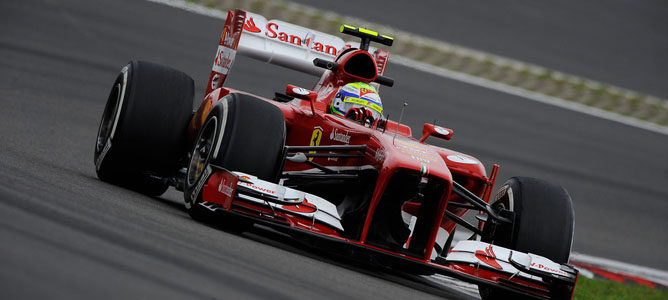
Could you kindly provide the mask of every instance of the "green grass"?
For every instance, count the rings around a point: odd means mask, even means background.
[[[578,300],[599,299],[621,300],[640,299],[661,299],[665,300],[668,299],[668,290],[659,288],[653,289],[645,286],[628,284],[624,284],[612,281],[590,279],[580,276],[576,286],[574,299]]]

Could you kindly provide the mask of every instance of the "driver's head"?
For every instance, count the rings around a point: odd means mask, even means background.
[[[362,108],[369,112],[374,119],[378,119],[382,114],[383,110],[381,100],[375,88],[366,83],[360,82],[353,82],[345,85],[339,89],[331,103],[330,108],[330,113],[346,116],[351,109]]]

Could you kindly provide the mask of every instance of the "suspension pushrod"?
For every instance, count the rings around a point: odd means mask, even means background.
[[[505,222],[508,223],[512,223],[512,220],[499,216],[491,207],[490,205],[462,186],[456,182],[453,181],[453,192],[458,195],[463,199],[472,204],[477,209],[486,213],[491,217],[497,221]]]

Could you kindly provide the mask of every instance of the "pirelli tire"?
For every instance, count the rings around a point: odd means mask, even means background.
[[[195,219],[202,221],[211,221],[214,211],[202,205],[202,189],[215,169],[212,165],[218,166],[231,171],[238,171],[254,175],[264,180],[277,182],[282,166],[283,152],[286,135],[285,119],[281,110],[269,102],[244,94],[231,94],[222,98],[212,109],[199,132],[190,155],[184,187],[184,199],[188,213]]]
[[[187,126],[192,114],[194,87],[193,79],[186,74],[174,69],[143,61],[132,61],[123,68],[114,82],[103,113],[99,128],[94,151],[94,159],[97,175],[101,180],[129,188],[151,196],[161,195],[168,188],[168,184],[160,178],[175,175],[180,167],[179,162],[187,153]]]
[[[511,177],[498,191],[492,206],[496,212],[504,209],[514,212],[513,224],[502,224],[494,226],[490,223],[485,224],[483,231],[487,235],[481,240],[497,245],[527,253],[538,254],[560,264],[568,263],[572,244],[574,229],[574,210],[571,197],[565,189],[555,184],[543,180],[526,177]],[[525,299],[505,291],[484,287],[480,287],[480,292],[482,299]],[[561,292],[552,296],[557,299],[570,297],[570,291]]]

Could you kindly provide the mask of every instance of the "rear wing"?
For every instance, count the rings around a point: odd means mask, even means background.
[[[320,76],[325,70],[314,65],[313,60],[319,58],[332,62],[345,47],[353,46],[358,43],[345,42],[339,37],[293,24],[278,20],[268,20],[261,15],[237,9],[233,11],[229,11],[214,60],[206,94],[222,86],[233,64],[236,54],[241,55],[313,75]],[[383,75],[389,58],[389,52],[385,50],[371,47],[368,52],[375,58],[378,75]],[[375,82],[375,87],[379,88]]]

